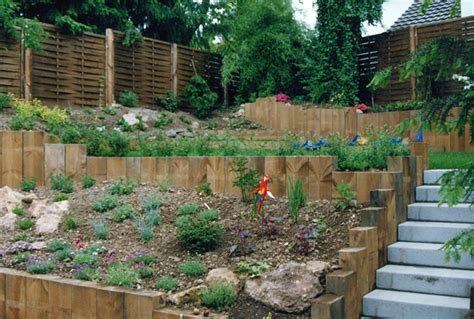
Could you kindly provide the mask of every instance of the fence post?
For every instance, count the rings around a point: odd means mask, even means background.
[[[417,44],[417,38],[416,40],[417,34],[416,27],[412,26],[411,26],[409,31],[410,37],[410,54],[412,54],[417,51],[416,50]],[[416,98],[416,76],[414,72],[413,72],[410,79],[411,83],[411,99],[415,100]]]
[[[171,44],[171,75],[170,84],[173,94],[174,97],[176,97],[178,93],[178,76],[177,72],[178,64],[178,47],[176,43]]]
[[[32,50],[29,48],[25,48],[24,55],[24,98],[27,102],[31,100],[31,78],[32,58]]]
[[[114,74],[115,69],[114,66],[114,37],[113,30],[108,28],[106,29],[105,48],[105,105],[111,105],[114,100],[114,85],[115,87]]]

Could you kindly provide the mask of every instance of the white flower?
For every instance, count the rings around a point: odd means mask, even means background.
[[[99,127],[97,127],[96,130],[100,132],[104,131],[105,129],[105,127],[103,126]]]

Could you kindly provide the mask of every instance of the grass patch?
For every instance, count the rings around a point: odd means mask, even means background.
[[[429,169],[446,169],[463,168],[467,168],[470,163],[474,162],[474,153],[462,152],[429,152]]]

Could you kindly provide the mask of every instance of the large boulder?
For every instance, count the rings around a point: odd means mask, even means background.
[[[205,279],[206,283],[211,284],[215,282],[224,282],[232,284],[237,290],[240,290],[240,280],[238,276],[231,270],[227,268],[218,268],[210,271]]]
[[[20,192],[14,190],[7,186],[0,188],[0,228],[2,228],[10,230],[14,229],[17,218],[17,216],[12,212],[14,208],[23,206],[23,203],[30,203],[36,199],[36,195],[32,194],[24,194]]]
[[[254,299],[274,309],[290,313],[297,313],[305,311],[311,306],[311,302],[319,295],[323,293],[323,288],[319,280],[320,276],[329,269],[329,264],[321,262],[311,262],[307,264],[294,262],[290,262],[280,266],[278,269],[264,274],[261,278],[247,280],[244,291]]]
[[[34,200],[31,205],[28,211],[28,214],[33,217],[37,218],[36,223],[35,232],[38,234],[49,233],[53,233],[58,229],[63,216],[68,212],[69,206],[69,201],[62,201],[53,203],[49,203],[47,199],[42,200]]]

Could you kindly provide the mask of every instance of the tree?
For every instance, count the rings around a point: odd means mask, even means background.
[[[136,29],[146,36],[176,43],[188,45],[192,43],[205,43],[204,39],[208,39],[209,35],[205,32],[211,32],[213,24],[212,16],[221,6],[220,0],[213,4],[209,0],[204,0],[199,2],[192,0],[152,0],[148,1],[130,0],[126,1],[122,0],[103,1],[103,0],[68,1],[58,0],[30,0],[26,1],[14,0],[0,0],[0,24],[3,20],[4,27],[17,17],[33,19],[37,18],[44,22],[56,25],[71,33],[90,32],[103,33],[107,27],[123,31]]]
[[[381,20],[382,12],[382,6],[383,0],[364,0],[360,1],[346,0],[317,0],[317,18],[316,32],[317,38],[314,42],[314,52],[313,59],[306,64],[306,81],[309,95],[314,102],[329,102],[334,104],[345,105],[352,104],[358,100],[358,73],[357,69],[359,48],[362,35],[361,33],[362,23],[366,21],[371,25]]]
[[[302,55],[303,39],[303,32],[302,27],[294,18],[291,0],[234,0],[228,11],[228,16],[224,21],[224,27],[229,32],[224,38],[222,46],[219,50],[224,55],[223,76],[225,81],[229,82],[235,73],[239,73],[240,83],[239,92],[243,98],[247,99],[251,96],[265,96],[275,94],[281,91],[293,96],[301,93],[300,89],[301,85],[295,76],[298,72],[297,64]]]

